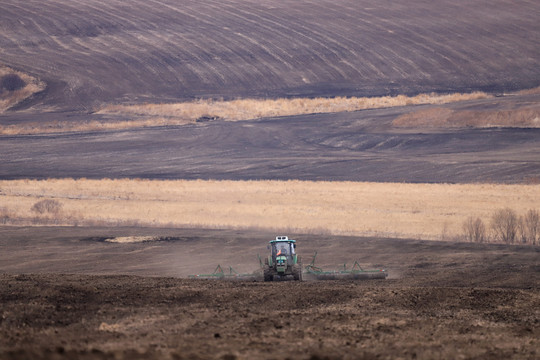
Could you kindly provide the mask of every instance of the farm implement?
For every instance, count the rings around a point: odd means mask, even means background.
[[[338,270],[324,271],[322,268],[315,266],[315,263],[317,252],[315,252],[311,263],[305,267],[306,273],[310,277],[320,280],[330,280],[349,279],[353,280],[376,279],[386,279],[388,272],[384,269],[363,269],[357,261],[354,262],[353,266],[348,270],[345,263],[342,270]]]
[[[235,271],[230,265],[228,271],[224,271],[222,267],[218,264],[213,273],[207,274],[189,275],[189,279],[204,279],[227,280],[243,280],[247,281],[252,280],[250,281],[258,280],[261,276],[256,273],[257,272],[246,274],[242,274]]]
[[[238,273],[230,265],[228,271],[224,271],[220,264],[216,267],[213,273],[209,274],[190,275],[189,278],[194,279],[237,280],[255,281],[258,280],[264,280],[265,282],[281,280],[293,280],[302,281],[305,275],[306,279],[318,280],[333,280],[348,279],[353,280],[376,279],[385,279],[388,275],[386,269],[363,269],[356,260],[352,267],[348,269],[345,263],[342,270],[336,270],[326,271],[314,264],[317,256],[316,251],[310,264],[303,269],[301,258],[296,253],[296,240],[290,239],[286,236],[277,236],[275,240],[270,241],[268,247],[270,251],[269,255],[263,259],[259,256],[260,270],[251,273],[243,274]]]

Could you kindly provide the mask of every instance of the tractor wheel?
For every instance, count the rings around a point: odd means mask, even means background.
[[[302,273],[302,266],[301,262],[300,262],[293,266],[293,274],[294,280],[301,281],[303,280]]]
[[[273,281],[273,275],[271,269],[269,267],[265,267],[263,271],[264,279],[265,282],[272,281]]]

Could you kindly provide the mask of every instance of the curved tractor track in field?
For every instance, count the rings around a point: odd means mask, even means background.
[[[170,101],[203,97],[264,97],[353,95],[360,96],[437,91],[446,92],[476,90],[495,92],[534,87],[540,85],[540,27],[538,23],[540,3],[533,1],[480,0],[473,3],[465,0],[408,1],[402,4],[367,0],[284,0],[209,0],[205,1],[173,0],[73,0],[29,1],[5,0],[0,5],[0,63],[37,76],[48,84],[47,91],[22,104],[18,108],[38,105],[66,110],[90,110],[104,102]]]

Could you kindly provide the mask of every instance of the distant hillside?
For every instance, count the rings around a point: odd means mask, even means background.
[[[466,0],[412,0],[397,2],[366,0],[204,0],[55,0],[30,2],[15,0],[4,0],[0,5],[0,63],[39,79],[47,84],[46,90],[16,106],[21,109],[27,108],[90,111],[104,103],[166,102],[203,97],[217,98],[311,96],[373,96],[403,93],[470,91],[500,92],[540,86],[540,21],[540,1]]]

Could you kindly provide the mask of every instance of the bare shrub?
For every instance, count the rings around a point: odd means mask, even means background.
[[[521,216],[518,218],[517,231],[517,242],[519,243],[523,243],[523,244],[527,243],[527,240],[525,226],[525,221],[523,216]]]
[[[62,205],[59,201],[51,199],[44,199],[46,200],[41,200],[37,202],[32,206],[31,211],[32,211],[38,214],[51,214],[55,215],[59,213],[62,209]]]
[[[476,242],[480,243],[485,242],[486,238],[486,228],[482,220],[478,216],[475,220],[475,218],[471,216],[464,221],[463,226],[463,230],[465,234],[466,239],[470,242]]]
[[[491,222],[491,228],[493,231],[495,240],[508,244],[512,244],[516,241],[518,228],[518,218],[514,210],[509,208],[505,208],[497,211],[492,215]]]
[[[9,211],[6,207],[0,207],[0,224],[7,224],[9,221],[11,217],[11,215]]]
[[[540,233],[540,213],[536,210],[530,209],[525,215],[522,219],[521,229],[522,233],[522,237],[524,241],[531,244],[536,245],[539,239]]]

